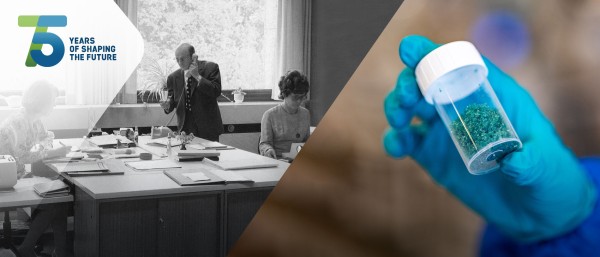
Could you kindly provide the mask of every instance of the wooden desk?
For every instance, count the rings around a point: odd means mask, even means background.
[[[236,172],[255,181],[254,183],[238,183],[181,187],[160,171],[136,171],[127,167],[124,175],[68,178],[75,186],[74,214],[75,218],[75,256],[128,256],[224,256],[226,252],[236,241],[286,170],[289,164],[282,162],[277,168],[242,170]],[[220,160],[246,158],[267,158],[255,154],[236,149],[221,151]],[[185,168],[192,169],[196,168],[215,169],[212,165],[201,162],[184,162],[179,164]],[[165,149],[146,146],[151,152],[165,151]],[[141,143],[147,142],[148,138],[140,138]]]

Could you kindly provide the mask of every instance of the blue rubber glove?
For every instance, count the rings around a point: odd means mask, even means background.
[[[543,115],[529,94],[510,77],[484,58],[489,71],[488,79],[499,99],[523,144],[522,149],[509,154],[500,161],[500,170],[486,175],[476,176],[469,173],[440,117],[433,106],[428,104],[423,98],[415,78],[414,69],[421,59],[439,45],[421,36],[408,36],[402,40],[399,51],[400,57],[407,67],[400,73],[395,89],[386,97],[384,105],[385,113],[392,128],[387,131],[384,137],[384,147],[390,156],[399,157],[410,156],[420,164],[434,179],[503,233],[522,242],[534,242],[559,236],[575,228],[590,214],[596,203],[596,189],[570,150],[564,146],[551,124]]]

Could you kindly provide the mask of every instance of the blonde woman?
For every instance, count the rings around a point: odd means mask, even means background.
[[[25,92],[22,98],[22,108],[18,111],[3,121],[0,127],[0,155],[11,155],[16,159],[19,178],[25,175],[25,164],[30,164],[48,158],[63,157],[70,151],[70,147],[65,146],[53,149],[52,144],[53,134],[45,129],[41,119],[50,114],[55,105],[55,100],[58,95],[58,91],[56,87],[46,81],[39,81],[32,84]],[[66,232],[67,208],[65,204],[38,206],[33,212],[30,228],[23,242],[18,249],[22,257],[35,257],[34,247],[40,237],[47,228],[51,226],[54,234],[55,248],[54,256],[68,256]]]

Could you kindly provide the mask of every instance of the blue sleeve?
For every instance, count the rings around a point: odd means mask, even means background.
[[[526,256],[530,257],[553,256],[569,257],[600,256],[600,204],[597,203],[591,215],[576,229],[562,236],[552,239],[534,243],[524,244],[515,241],[510,238],[503,235],[497,229],[490,225],[487,226],[483,234],[479,255],[483,257],[503,257]],[[594,158],[584,158],[579,160],[593,181],[597,188],[600,188],[600,157]]]

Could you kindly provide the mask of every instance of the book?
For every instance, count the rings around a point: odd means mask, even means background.
[[[69,195],[70,191],[70,187],[62,181],[60,180],[54,180],[52,181],[43,183],[39,183],[34,185],[33,186],[35,192],[42,197],[57,197]]]
[[[202,161],[205,157],[187,156],[175,156],[174,159],[179,162],[185,162],[198,161]]]
[[[187,150],[173,149],[173,152],[175,152],[177,156],[181,157],[185,156],[194,157],[216,157],[220,156],[220,153],[214,150],[201,150],[189,149]]]
[[[166,170],[162,172],[170,178],[175,182],[181,186],[201,185],[225,183],[225,180],[217,176],[211,172],[207,170],[203,169],[197,169],[186,169]],[[200,174],[193,174],[195,173],[202,173]]]

